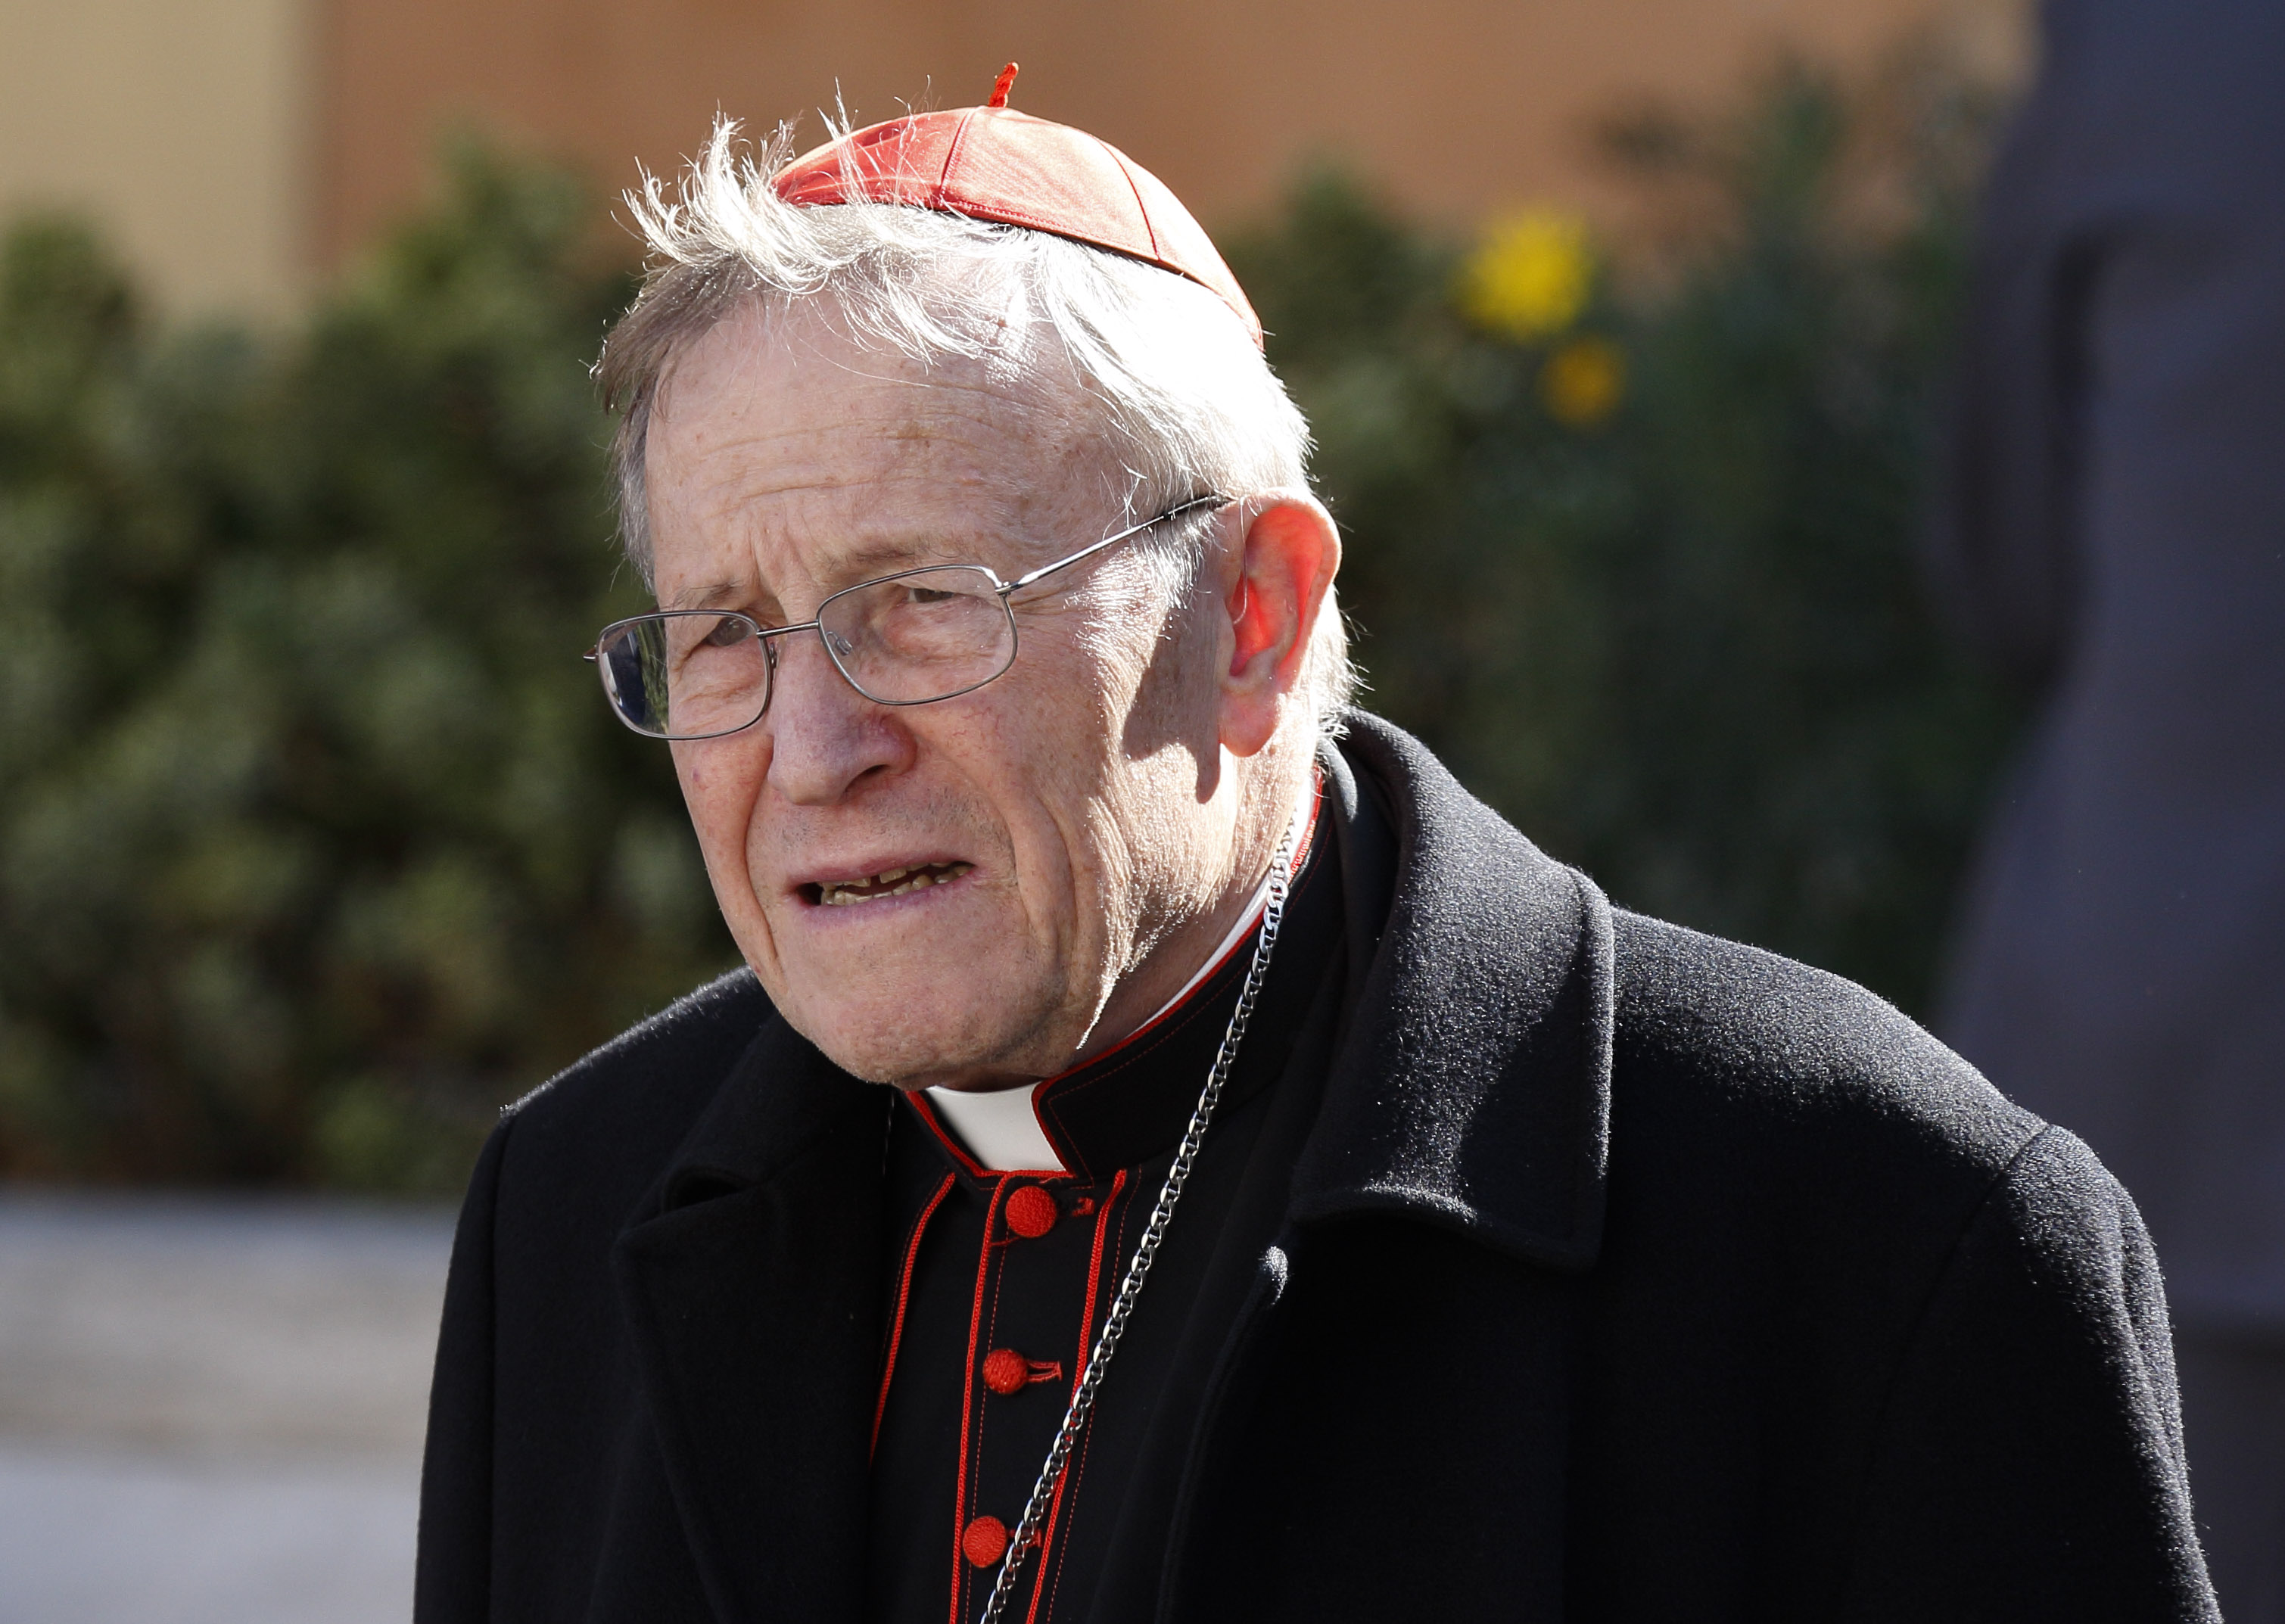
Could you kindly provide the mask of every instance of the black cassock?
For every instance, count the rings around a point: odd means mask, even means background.
[[[934,1624],[978,1617],[1229,1026],[1256,942],[1250,932],[1182,1003],[1122,1045],[1037,1089],[1033,1105],[1064,1170],[1060,1176],[987,1172],[969,1157],[920,1095],[894,1114],[885,1187],[893,1267],[883,1280],[884,1340],[872,1461],[866,1617],[873,1624]],[[1183,1345],[1215,1345],[1243,1307],[1260,1258],[1278,1240],[1295,1160],[1313,1123],[1342,1012],[1370,961],[1347,953],[1339,841],[1325,835],[1326,808],[1288,904],[1268,973],[1203,1149],[1117,1355],[1004,1617],[1042,1623],[1087,1618],[1108,1568],[1144,1585],[1174,1523],[1183,1461],[1156,1440],[1186,1435],[1199,1401],[1198,1358],[1183,1358]],[[1386,891],[1360,912],[1386,916]]]
[[[2211,1618],[2183,1478],[2169,1338],[2155,1261],[2132,1204],[2080,1143],[2007,1103],[1957,1058],[1861,989],[1777,958],[1623,913],[1470,798],[1414,741],[1361,714],[1326,765],[1324,828],[1271,977],[1276,1001],[1106,1387],[1097,1432],[1040,1568],[1040,1619],[1137,1620],[2142,1620]],[[1132,1236],[1176,1101],[1186,1110],[1230,990],[1201,992],[1142,1090],[1078,1090],[1059,1132],[1073,1179],[962,1177],[891,1096],[832,1069],[742,974],[718,983],[577,1065],[506,1117],[479,1165],[463,1215],[441,1338],[423,1497],[418,1620],[734,1620],[938,1618],[981,1607],[982,1573],[962,1549],[979,1517],[1013,1526],[1103,1289],[1047,1251],[1102,1233],[1103,1275]],[[1008,1312],[987,1336],[973,1301],[979,1276]]]

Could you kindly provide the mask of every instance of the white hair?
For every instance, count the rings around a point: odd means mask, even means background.
[[[782,200],[769,181],[794,151],[785,125],[756,154],[730,120],[720,120],[671,197],[655,175],[626,200],[649,253],[640,294],[609,334],[596,370],[608,404],[621,414],[613,448],[622,543],[646,583],[653,580],[645,469],[648,429],[661,381],[679,353],[723,319],[756,301],[776,311],[821,300],[839,328],[861,346],[931,365],[954,357],[981,361],[1003,376],[1067,369],[1099,412],[1106,496],[1131,524],[1198,495],[1306,491],[1310,435],[1305,420],[1236,313],[1211,291],[1179,274],[1048,233],[898,204],[798,206]],[[1309,649],[1303,686],[1320,727],[1333,730],[1356,685],[1339,611],[1329,591]],[[1188,592],[1197,577],[1212,519],[1175,523],[1153,549],[1171,593]],[[860,191],[852,158],[845,158],[851,195]]]

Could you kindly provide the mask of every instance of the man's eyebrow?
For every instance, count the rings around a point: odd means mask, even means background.
[[[972,545],[946,544],[928,537],[917,536],[899,538],[882,538],[857,544],[835,561],[836,573],[855,581],[929,562],[968,561],[977,550]]]
[[[688,587],[660,605],[663,609],[672,611],[700,609],[724,607],[746,595],[747,590],[742,584],[726,578],[711,583]]]
[[[912,568],[940,563],[972,561],[983,550],[977,545],[947,544],[923,536],[880,539],[856,544],[834,560],[834,573],[846,585]],[[663,610],[690,610],[732,607],[756,595],[750,584],[726,577],[687,587],[659,605]]]

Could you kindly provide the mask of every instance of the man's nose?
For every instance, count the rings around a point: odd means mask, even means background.
[[[868,700],[847,681],[814,634],[803,633],[780,639],[768,710],[762,722],[771,734],[770,786],[780,796],[795,804],[822,805],[837,803],[869,777],[891,775],[911,765],[913,740],[894,710]]]

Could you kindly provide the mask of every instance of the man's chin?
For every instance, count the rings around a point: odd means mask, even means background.
[[[862,1080],[908,1089],[946,1084],[963,1086],[1012,1086],[1042,1075],[1035,1053],[1044,1020],[1009,1023],[1008,1005],[979,992],[975,1000],[851,1003],[846,998],[822,992],[787,999],[779,1007],[789,1024],[841,1070]],[[1000,1016],[986,1027],[978,1017],[989,1009]]]
[[[938,1086],[986,1088],[1020,1086],[1034,1080],[1041,1072],[1011,1064],[992,1050],[983,1047],[954,1049],[933,1048],[920,1043],[884,1043],[872,1038],[846,1043],[834,1041],[835,1033],[810,1039],[834,1064],[857,1079],[910,1092]]]

